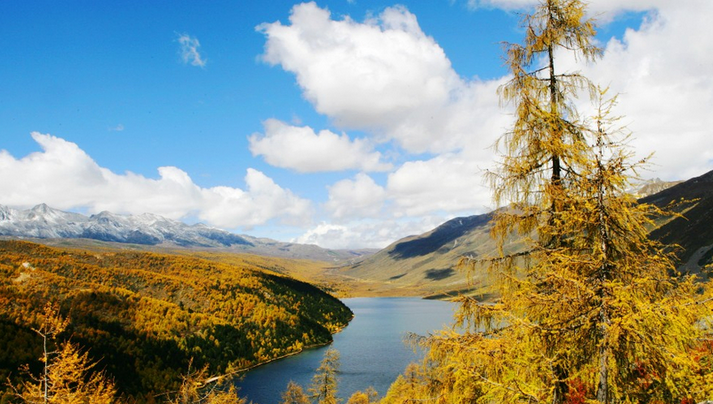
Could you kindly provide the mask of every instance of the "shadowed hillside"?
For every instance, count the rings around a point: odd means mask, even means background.
[[[642,202],[649,203],[662,207],[672,203],[679,203],[675,208],[684,217],[674,218],[652,232],[650,236],[667,244],[676,244],[683,248],[678,255],[686,270],[696,271],[703,266],[713,263],[713,171],[689,180],[650,196],[641,199]]]
[[[398,294],[427,295],[452,290],[460,290],[467,287],[465,276],[457,270],[456,266],[460,258],[465,255],[473,255],[478,256],[492,252],[495,246],[489,235],[491,214],[473,216],[453,219],[422,235],[408,237],[394,243],[383,250],[356,264],[341,270],[343,274],[356,278],[380,282],[372,287],[371,293],[380,294]]]

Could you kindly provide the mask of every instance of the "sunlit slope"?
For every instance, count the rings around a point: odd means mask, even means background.
[[[358,263],[344,268],[340,272],[367,285],[366,293],[387,295],[412,294],[421,295],[478,291],[480,287],[488,284],[487,274],[482,270],[472,272],[473,284],[467,285],[464,271],[456,266],[463,256],[484,257],[496,255],[496,245],[489,235],[491,214],[452,219],[427,233],[402,239]],[[658,192],[641,200],[664,208],[672,201],[689,200],[677,209],[685,215],[681,218],[661,220],[662,226],[652,231],[652,236],[668,244],[677,244],[683,247],[680,255],[682,264],[689,263],[685,268],[697,270],[705,264],[713,262],[713,172],[684,182],[666,182],[658,181],[643,184],[640,188],[632,191],[635,195],[645,195],[649,192]],[[505,249],[513,251],[522,246],[512,239]]]
[[[355,278],[383,282],[385,285],[374,285],[373,292],[380,292],[382,287],[391,290],[393,294],[428,294],[454,290],[462,290],[468,286],[463,272],[457,269],[457,263],[462,256],[483,256],[494,252],[495,244],[490,237],[490,214],[452,219],[427,233],[402,239],[357,264],[345,268],[340,272]],[[474,280],[478,280],[483,274],[478,274]]]
[[[229,264],[186,256],[143,252],[95,251],[55,248],[19,241],[0,241],[0,346],[13,347],[0,353],[0,376],[4,380],[11,373],[15,376],[21,363],[31,363],[36,367],[42,343],[29,328],[37,326],[37,315],[47,302],[58,302],[63,315],[71,319],[67,336],[89,349],[92,357],[115,378],[121,391],[137,398],[174,389],[192,359],[194,367],[210,366],[211,372],[220,373],[249,366],[298,351],[304,347],[331,342],[331,333],[346,325],[352,315],[351,311],[335,298],[308,284],[269,270],[275,261],[252,257],[246,262]]]

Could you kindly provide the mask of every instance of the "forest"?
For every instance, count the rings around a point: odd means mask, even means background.
[[[326,344],[331,341],[331,334],[347,325],[353,314],[339,300],[311,285],[256,266],[242,266],[223,264],[190,257],[142,252],[102,252],[52,248],[28,242],[7,240],[0,243],[0,377],[13,383],[21,382],[23,374],[18,369],[29,363],[29,373],[40,372],[42,344],[40,336],[32,330],[41,327],[42,313],[48,303],[57,305],[58,314],[69,321],[59,340],[69,340],[87,350],[89,360],[115,379],[119,395],[137,402],[152,402],[159,393],[177,390],[188,368],[203,369],[213,374],[230,374],[279,357],[299,352],[306,347]]]

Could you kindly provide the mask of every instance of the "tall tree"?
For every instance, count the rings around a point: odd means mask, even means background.
[[[500,246],[499,256],[488,260],[465,258],[462,262],[470,273],[486,266],[500,299],[493,304],[482,304],[465,296],[456,318],[465,332],[446,331],[428,340],[431,358],[456,379],[441,396],[452,402],[468,401],[475,391],[480,402],[537,402],[559,404],[579,398],[605,403],[626,402],[678,402],[711,397],[710,379],[692,353],[704,334],[703,320],[710,318],[709,308],[699,296],[699,287],[692,277],[677,276],[672,258],[663,247],[647,238],[652,215],[662,213],[654,207],[637,203],[626,191],[640,164],[625,147],[628,134],[616,125],[617,119],[610,115],[615,102],[577,72],[561,72],[556,69],[556,57],[567,51],[586,61],[593,61],[600,52],[593,44],[594,22],[585,18],[585,5],[579,0],[541,0],[534,13],[524,18],[525,44],[508,46],[508,64],[514,78],[500,89],[503,101],[515,103],[515,124],[498,142],[504,153],[499,169],[490,174],[497,204],[507,206],[499,210],[494,219],[493,234]],[[582,119],[573,100],[583,91],[588,91],[598,110],[591,119]],[[505,250],[506,241],[515,235],[524,241],[525,249],[517,252]]]
[[[336,404],[340,401],[337,396],[338,388],[338,379],[337,375],[340,365],[340,355],[338,351],[330,347],[325,353],[324,357],[313,378],[311,386],[308,390],[313,400],[320,404]]]

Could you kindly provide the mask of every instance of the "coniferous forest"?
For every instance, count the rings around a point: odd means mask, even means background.
[[[474,279],[488,278],[488,286],[479,285],[479,295],[461,295],[455,321],[457,328],[414,339],[426,352],[422,362],[409,365],[381,400],[372,389],[354,393],[347,404],[464,403],[537,403],[560,404],[607,403],[700,403],[713,401],[713,292],[709,284],[695,275],[678,272],[676,249],[648,238],[655,226],[678,213],[638,201],[626,191],[647,163],[627,147],[631,135],[616,114],[617,97],[578,72],[561,70],[558,61],[565,57],[595,64],[601,52],[595,41],[596,23],[587,17],[586,3],[578,0],[541,0],[533,12],[522,17],[523,43],[507,45],[505,58],[511,79],[499,89],[503,103],[513,106],[514,123],[498,142],[497,168],[487,174],[499,209],[493,214],[492,235],[498,247],[492,256],[464,256],[457,267]],[[337,299],[311,285],[255,265],[234,265],[187,256],[128,251],[95,252],[65,248],[53,248],[22,241],[0,241],[0,378],[8,380],[2,402],[92,402],[243,403],[234,388],[216,383],[252,366],[331,341],[331,334],[346,326],[353,314]],[[273,386],[284,391],[283,404],[338,404],[339,352],[328,350],[310,385]],[[586,113],[579,111],[586,100],[591,104]],[[517,239],[517,249],[505,248]]]

